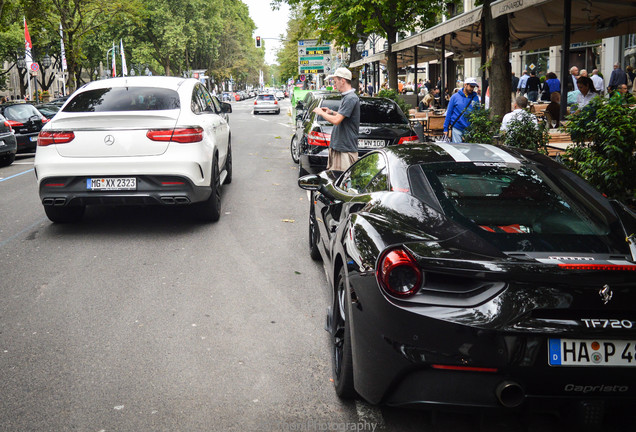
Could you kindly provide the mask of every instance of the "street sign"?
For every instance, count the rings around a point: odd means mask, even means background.
[[[331,46],[323,43],[315,39],[310,39],[306,40],[298,40],[298,56],[299,74],[316,74],[327,73],[331,71],[331,64],[332,60],[331,53]]]
[[[329,55],[325,56],[320,56],[309,56],[299,57],[299,65],[304,66],[313,66],[331,64],[331,58]]]
[[[318,44],[318,40],[316,39],[310,39],[308,40],[300,40],[298,41],[298,45],[299,47],[303,46],[306,47],[315,46]]]
[[[323,66],[300,66],[298,71],[302,74],[318,74],[325,73],[325,67]]]
[[[321,55],[330,54],[330,46],[315,46],[313,47],[306,47],[305,49],[306,55]]]
[[[304,74],[301,74],[299,78],[300,78],[300,81],[305,81],[306,77]]]
[[[34,63],[31,64],[31,70],[34,72],[38,72],[39,68],[39,64],[34,62]]]

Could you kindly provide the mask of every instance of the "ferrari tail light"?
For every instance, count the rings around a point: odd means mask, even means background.
[[[168,141],[174,141],[180,143],[191,143],[203,141],[203,128],[196,126],[189,127],[170,129],[165,129],[149,130],[146,135],[150,140],[163,142]]]
[[[415,295],[419,290],[422,285],[423,279],[423,274],[417,263],[410,253],[402,249],[395,249],[384,253],[379,261],[376,276],[381,287],[388,293],[394,296],[403,298]]]
[[[24,124],[20,122],[13,120],[8,120],[8,122],[11,126],[15,128],[16,127],[24,126]]]
[[[399,139],[398,145],[403,144],[406,142],[414,141],[418,141],[419,140],[417,136],[415,134],[414,136],[410,136],[402,137]]]
[[[74,132],[70,131],[41,131],[38,136],[37,145],[42,147],[54,144],[65,144],[71,142],[75,137]]]
[[[331,135],[324,133],[315,131],[311,131],[308,136],[307,140],[309,145],[319,146],[323,146],[327,147],[330,145]]]
[[[42,117],[41,120],[43,124],[47,123],[51,120],[45,117]]]
[[[636,265],[632,265],[628,264],[624,265],[616,264],[557,264],[560,268],[568,270],[588,270],[611,271],[636,271]]]

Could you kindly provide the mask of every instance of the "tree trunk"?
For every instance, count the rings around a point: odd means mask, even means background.
[[[396,39],[396,31],[392,30],[387,32],[388,47],[387,54],[387,62],[388,84],[391,89],[398,90],[398,78],[397,53],[393,52],[392,47],[393,44]]]
[[[350,42],[349,49],[350,56],[349,61],[350,64],[361,59],[361,54],[356,50],[357,40]],[[350,69],[352,73],[352,86],[358,93],[360,86],[360,74],[359,69]]]
[[[488,41],[488,52],[490,95],[490,101],[491,115],[501,117],[511,111],[511,65],[509,60],[510,50],[509,29],[508,16],[504,15],[495,19],[492,18],[490,7],[491,0],[486,0],[483,5],[483,9],[485,16],[485,30]]]

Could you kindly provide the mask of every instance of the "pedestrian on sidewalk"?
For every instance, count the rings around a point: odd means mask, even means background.
[[[527,80],[526,86],[527,92],[527,96],[528,100],[532,102],[537,102],[541,83],[540,79],[536,76],[536,72],[537,71],[533,70],[530,72],[530,76]]]
[[[328,152],[328,157],[327,170],[344,171],[358,159],[358,146],[357,148],[360,120],[360,101],[351,85],[352,73],[346,68],[338,68],[333,75],[327,76],[328,79],[332,78],[334,82],[334,87],[343,95],[338,110],[334,111],[326,107],[315,108],[313,112],[321,116],[334,126],[331,136],[331,140]]]
[[[450,98],[446,113],[444,125],[444,137],[450,137],[453,143],[461,143],[464,131],[470,124],[468,116],[479,104],[479,98],[474,90],[478,86],[476,78],[472,77],[465,80],[462,91],[458,91]]]
[[[614,70],[612,71],[608,85],[608,91],[611,92],[615,91],[620,84],[627,84],[627,74],[621,68],[619,63],[614,63]]]

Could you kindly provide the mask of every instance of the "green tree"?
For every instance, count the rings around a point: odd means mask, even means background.
[[[396,41],[397,33],[429,28],[440,20],[442,13],[448,4],[459,4],[458,0],[277,0],[273,0],[272,4],[279,4],[284,1],[293,6],[302,7],[305,16],[309,25],[318,29],[320,38],[324,40],[333,40],[337,45],[348,47],[352,62],[359,58],[355,46],[359,38],[365,38],[371,33],[376,33],[385,37],[388,42],[387,66],[389,85],[392,89],[397,89],[397,53],[392,51],[392,46]]]
[[[611,197],[628,203],[632,205],[636,204],[636,159],[634,155],[636,151],[636,110],[630,108],[628,100],[616,93],[609,99],[595,98],[583,109],[570,117],[565,129],[571,135],[574,145],[567,148],[563,160],[564,164],[581,176],[602,192]]]
[[[49,34],[56,36],[60,22],[64,31],[64,40],[69,78],[68,85],[70,91],[74,91],[81,79],[82,68],[81,63],[85,57],[84,48],[84,43],[87,39],[93,37],[109,23],[124,15],[134,15],[140,11],[140,5],[139,0],[111,0],[107,1],[97,0],[25,0],[25,7],[37,14],[46,17],[48,24],[41,27],[47,28]],[[104,46],[104,53],[109,48]]]

